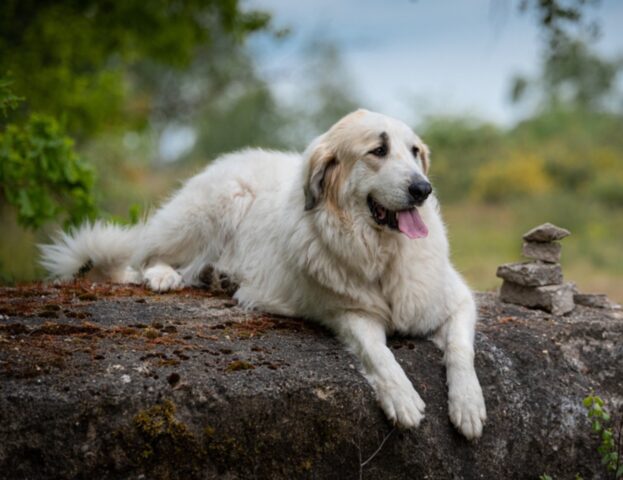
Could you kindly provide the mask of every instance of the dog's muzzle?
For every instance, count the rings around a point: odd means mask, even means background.
[[[378,225],[383,226],[387,226],[393,229],[398,229],[398,224],[396,215],[396,211],[388,210],[374,199],[371,195],[368,195],[367,200],[368,206],[373,218]]]
[[[390,229],[397,230],[401,232],[411,239],[422,238],[428,236],[428,229],[423,220],[417,208],[422,205],[432,192],[432,187],[429,182],[422,180],[416,180],[410,184],[408,189],[409,195],[408,208],[401,210],[392,210],[388,209],[375,199],[372,195],[368,195],[367,200],[368,207],[375,222],[380,226],[386,226]]]

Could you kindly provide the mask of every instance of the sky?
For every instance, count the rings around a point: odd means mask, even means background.
[[[281,41],[264,34],[252,37],[250,46],[257,60],[259,71],[279,98],[287,102],[300,93],[300,86],[307,74],[305,49],[313,40],[332,41],[341,52],[344,65],[362,106],[415,123],[426,115],[457,114],[474,116],[505,125],[512,125],[526,113],[509,102],[510,79],[517,74],[534,76],[539,70],[543,41],[536,19],[531,13],[519,13],[518,0],[246,0],[245,7],[264,9],[272,13],[274,26],[291,28],[291,34]],[[623,0],[603,0],[596,5],[587,9],[588,18],[596,20],[600,26],[601,36],[595,45],[596,50],[606,55],[623,55]]]

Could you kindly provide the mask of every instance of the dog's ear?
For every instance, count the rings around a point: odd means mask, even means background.
[[[307,174],[304,187],[305,201],[305,211],[310,210],[317,206],[324,193],[325,185],[325,179],[327,175],[337,164],[337,159],[334,153],[327,148],[325,144],[320,143],[312,149],[308,156]]]
[[[424,174],[427,175],[429,170],[430,164],[430,150],[429,148],[426,144],[422,144],[423,147],[421,151],[421,158]]]

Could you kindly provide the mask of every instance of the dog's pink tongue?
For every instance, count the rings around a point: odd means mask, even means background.
[[[416,207],[414,209],[397,212],[398,226],[399,230],[411,239],[423,238],[428,235],[428,230],[421,217]]]

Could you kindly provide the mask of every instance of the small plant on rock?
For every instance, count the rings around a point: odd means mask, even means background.
[[[604,407],[604,402],[599,396],[591,394],[584,399],[583,403],[588,412],[588,416],[592,423],[592,428],[594,432],[600,434],[601,442],[598,451],[602,459],[602,463],[611,475],[612,480],[617,480],[623,476],[622,448],[623,422],[623,416],[620,417],[616,425],[612,427],[612,420],[610,415]]]
[[[601,457],[602,464],[610,475],[608,478],[614,480],[618,480],[623,477],[623,415],[619,415],[618,421],[614,427],[611,426],[612,420],[611,416],[605,408],[603,400],[598,396],[592,393],[583,400],[583,405],[587,410],[587,414],[591,422],[592,431],[601,435],[601,443],[597,450]],[[553,480],[553,478],[547,474],[539,475],[539,480]],[[579,474],[576,474],[575,480],[583,480]]]

